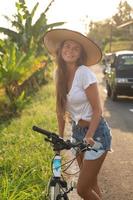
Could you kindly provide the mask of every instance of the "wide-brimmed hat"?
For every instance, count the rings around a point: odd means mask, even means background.
[[[72,40],[77,42],[80,44],[81,44],[85,51],[87,56],[87,61],[85,64],[88,66],[97,64],[101,59],[102,57],[102,53],[100,49],[97,44],[87,37],[80,33],[76,31],[65,29],[53,29],[49,31],[44,35],[44,43],[46,47],[51,55],[56,56],[57,52],[57,50],[62,42],[68,40]]]

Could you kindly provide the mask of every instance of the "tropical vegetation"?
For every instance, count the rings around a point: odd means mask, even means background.
[[[0,86],[4,88],[6,97],[7,96],[10,103],[10,108],[13,108],[12,112],[16,112],[17,109],[21,107],[22,103],[20,107],[18,103],[24,100],[25,94],[25,88],[21,87],[27,83],[28,85],[30,81],[33,82],[29,85],[33,85],[41,82],[42,81],[36,80],[37,76],[33,76],[33,71],[36,70],[38,71],[36,72],[41,74],[43,72],[36,67],[42,63],[45,65],[41,65],[42,68],[48,66],[50,62],[50,59],[43,45],[43,37],[46,31],[55,27],[63,24],[65,22],[60,22],[49,24],[47,22],[46,14],[54,0],[52,0],[46,8],[43,13],[41,13],[39,18],[33,23],[33,19],[39,3],[36,4],[30,13],[26,5],[26,1],[19,0],[16,4],[17,14],[13,15],[13,19],[10,19],[7,15],[6,18],[11,24],[14,29],[8,29],[0,26],[0,32],[5,34],[7,37],[7,39],[1,40],[0,43]],[[23,80],[29,79],[29,81],[25,81],[25,84],[21,85]],[[41,76],[38,77],[41,78]],[[38,59],[38,64],[37,62]]]

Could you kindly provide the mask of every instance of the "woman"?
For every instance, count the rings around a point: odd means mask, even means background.
[[[110,149],[111,143],[111,137],[110,130],[105,120],[102,116],[102,110],[100,102],[98,90],[96,77],[94,73],[89,69],[89,66],[96,64],[101,60],[102,55],[101,51],[97,45],[92,41],[83,35],[77,32],[71,30],[63,29],[55,29],[46,33],[44,37],[44,43],[50,53],[54,56],[56,56],[57,62],[58,67],[56,76],[57,80],[56,86],[57,96],[57,116],[59,128],[59,133],[62,138],[64,136],[65,118],[65,113],[69,113],[71,117],[72,121],[72,140],[76,142],[84,140],[94,148],[98,151],[87,151],[83,154],[79,155],[77,159],[80,169],[80,173],[77,185],[77,191],[80,196],[85,200],[101,200],[101,193],[97,181],[97,177],[102,164],[107,154]]]

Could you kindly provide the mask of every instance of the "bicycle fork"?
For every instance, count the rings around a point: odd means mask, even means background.
[[[66,191],[62,193],[64,194],[59,194],[56,199],[57,200],[61,200],[63,198],[65,200],[69,200],[67,194],[73,190],[73,187],[70,188]]]
[[[61,193],[57,195],[56,200],[60,200],[65,199],[63,200],[68,200],[68,198],[67,194],[72,191],[74,187],[72,185],[68,190],[67,183],[65,180],[61,180],[61,178],[59,177],[52,177],[51,182],[50,180],[50,185],[51,187],[55,187],[57,183],[59,185],[61,192]]]

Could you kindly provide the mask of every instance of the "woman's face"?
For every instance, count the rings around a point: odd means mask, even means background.
[[[81,48],[80,44],[77,43],[77,42],[70,40],[68,40],[64,42],[61,52],[61,55],[64,61],[69,64],[70,62],[71,64],[76,63],[79,58],[81,54]]]

